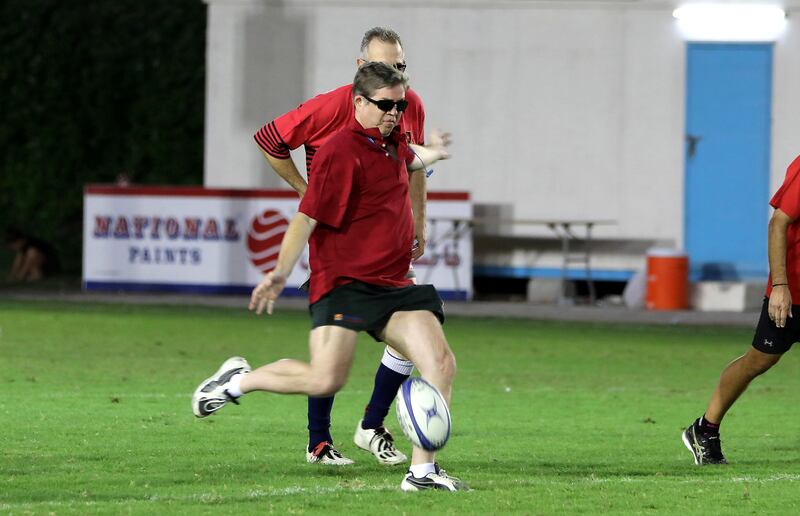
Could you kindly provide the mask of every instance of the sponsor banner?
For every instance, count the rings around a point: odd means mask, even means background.
[[[215,293],[248,293],[266,272],[274,268],[283,236],[299,204],[295,192],[280,190],[237,190],[184,187],[123,187],[87,186],[84,193],[83,264],[83,287],[88,290],[116,290]],[[415,268],[420,283],[433,283],[446,298],[467,299],[471,296],[472,242],[468,231],[452,231],[460,225],[450,219],[471,219],[472,209],[468,193],[433,193],[428,203],[429,233],[426,255]],[[308,277],[308,251],[307,247],[287,282],[286,295],[299,294],[298,288]]]

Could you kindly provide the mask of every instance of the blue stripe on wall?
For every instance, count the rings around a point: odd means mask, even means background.
[[[195,284],[178,284],[135,282],[110,282],[84,281],[83,286],[84,291],[117,292],[127,292],[174,293],[187,294],[250,295],[255,285],[217,285]],[[459,290],[437,290],[442,300],[467,300],[467,292]],[[307,297],[307,293],[296,288],[286,288],[281,295],[287,297]]]
[[[255,285],[217,285],[195,284],[175,284],[144,282],[113,282],[85,281],[83,285],[85,291],[128,292],[152,292],[198,294],[250,294]],[[281,294],[289,297],[304,296],[307,294],[296,288],[286,288]]]
[[[552,278],[559,279],[561,276],[561,268],[542,268],[499,266],[480,266],[478,265],[473,267],[473,274],[477,276],[502,277],[509,278]],[[596,281],[627,281],[632,277],[635,271],[631,270],[609,270],[592,270],[591,275],[592,279]],[[566,278],[570,280],[584,280],[588,279],[588,275],[584,269],[568,269],[566,272]]]

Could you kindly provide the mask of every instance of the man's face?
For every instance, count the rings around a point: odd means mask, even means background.
[[[390,43],[384,42],[379,39],[373,39],[366,48],[366,61],[373,62],[380,62],[397,68],[399,64],[403,68],[405,64],[405,57],[402,47],[397,43]],[[358,59],[358,66],[364,65],[364,59]]]
[[[355,98],[356,119],[366,129],[377,127],[383,136],[389,135],[398,123],[402,113],[397,110],[396,104],[387,112],[382,111],[378,106],[361,96]],[[405,99],[405,88],[401,83],[393,87],[380,88],[373,93],[370,98],[376,101],[385,100],[397,101]]]

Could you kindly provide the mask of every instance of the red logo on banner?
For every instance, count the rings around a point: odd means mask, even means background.
[[[288,221],[282,214],[274,210],[267,210],[253,219],[247,237],[247,244],[249,252],[249,257],[254,266],[265,273],[275,268],[282,240],[288,226]]]

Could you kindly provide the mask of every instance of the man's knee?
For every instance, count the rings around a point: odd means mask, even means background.
[[[743,365],[748,375],[753,378],[762,374],[768,370],[778,362],[782,356],[781,354],[769,354],[761,352],[755,349],[751,349],[743,358]]]
[[[317,378],[311,385],[309,389],[308,395],[314,397],[326,397],[335,395],[338,391],[342,389],[346,382],[346,378],[329,376]]]
[[[437,358],[437,365],[443,378],[444,378],[451,382],[455,376],[457,367],[456,363],[456,359],[449,347],[445,347]]]
[[[391,346],[387,344],[386,346],[386,350],[395,357],[401,360],[403,360],[407,361],[408,359],[407,357]]]

